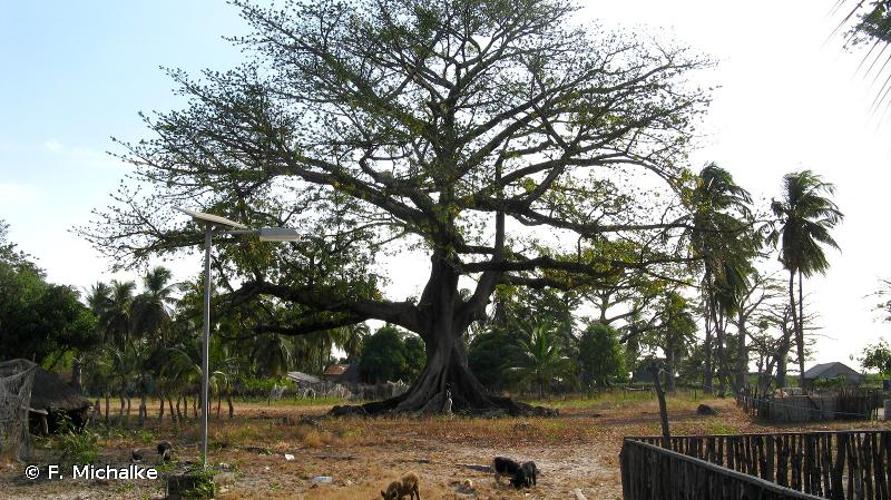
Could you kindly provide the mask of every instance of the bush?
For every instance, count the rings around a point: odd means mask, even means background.
[[[619,342],[616,330],[606,325],[598,323],[592,323],[582,335],[579,342],[579,362],[581,369],[581,375],[582,383],[588,387],[606,387],[616,383],[625,381],[627,374],[625,367],[625,358]]]
[[[411,381],[419,375],[426,361],[425,347],[422,340],[414,335],[405,335],[395,327],[386,324],[365,340],[359,362],[360,376],[365,383],[375,383],[400,380]]]
[[[94,463],[98,460],[99,454],[98,435],[88,430],[77,431],[69,418],[65,417],[61,422],[60,433],[57,438],[54,448],[59,451],[62,459],[68,463],[77,464],[85,464]]]

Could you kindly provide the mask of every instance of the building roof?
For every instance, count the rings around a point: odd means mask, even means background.
[[[340,376],[344,374],[348,369],[350,365],[348,364],[334,364],[327,367],[322,375],[329,376]]]
[[[855,370],[840,362],[832,362],[826,363],[818,364],[805,371],[804,376],[805,379],[830,379],[842,376],[852,378],[854,377],[859,378],[860,374]]]
[[[297,371],[287,372],[287,378],[299,384],[318,384],[323,381],[319,378],[312,375]]]
[[[81,410],[90,406],[90,401],[82,396],[79,392],[61,380],[56,374],[37,366],[33,383],[30,401],[30,409],[46,411],[68,411]]]

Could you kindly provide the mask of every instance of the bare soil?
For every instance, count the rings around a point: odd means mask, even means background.
[[[217,476],[222,482],[218,498],[325,498],[354,500],[380,498],[380,490],[409,470],[420,475],[422,498],[574,498],[576,489],[590,499],[622,498],[618,458],[623,436],[660,434],[656,401],[633,395],[629,398],[614,396],[594,400],[554,401],[549,403],[561,411],[558,417],[502,418],[493,419],[450,417],[399,418],[323,417],[331,406],[288,404],[238,403],[235,419],[212,419],[210,463],[231,470]],[[0,464],[0,498],[164,498],[163,481],[25,480],[23,464]],[[100,429],[102,450],[99,463],[127,465],[132,447],[152,448],[157,440],[166,439],[174,443],[176,463],[161,472],[175,471],[198,461],[198,420],[159,425],[155,416],[142,430]],[[698,416],[694,410],[701,401],[691,397],[679,397],[668,401],[673,434],[708,434],[767,431],[772,430],[891,427],[888,422],[838,422],[829,424],[791,427],[768,426],[753,422],[735,407],[732,400],[704,400],[720,412],[717,416]],[[536,488],[517,491],[504,483],[497,484],[487,467],[496,455],[535,461],[542,472]],[[53,463],[59,453],[49,441],[37,441],[35,456],[38,463]]]

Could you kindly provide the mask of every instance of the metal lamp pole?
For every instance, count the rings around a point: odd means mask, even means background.
[[[230,230],[219,231],[223,234],[240,235],[257,235],[261,241],[276,242],[295,241],[300,239],[300,235],[294,229],[277,227],[253,229],[220,216],[184,209],[176,209],[190,216],[197,222],[205,226],[205,256],[204,269],[205,273],[204,294],[201,397],[202,398],[201,455],[203,467],[207,467],[209,387],[209,357],[210,335],[211,271],[211,263],[212,241],[215,227],[226,227]]]
[[[205,278],[203,324],[202,369],[202,443],[201,451],[202,463],[206,469],[207,463],[208,429],[209,381],[209,356],[210,332],[211,271],[211,253],[213,230],[213,226],[207,223],[205,234]]]

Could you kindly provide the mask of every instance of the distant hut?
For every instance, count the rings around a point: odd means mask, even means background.
[[[312,375],[297,371],[287,372],[287,378],[296,384],[299,388],[312,388],[320,385],[324,382],[319,378]]]
[[[862,379],[862,375],[855,370],[840,362],[831,362],[816,365],[805,371],[804,376],[804,389],[814,389],[815,382],[824,381],[824,382],[843,379],[845,384],[850,386],[859,385]]]
[[[345,385],[350,384],[354,385],[359,383],[360,379],[359,374],[359,368],[357,363],[353,363],[349,364],[334,364],[327,367],[321,376],[324,380]]]
[[[83,428],[89,420],[91,403],[76,390],[66,383],[57,375],[37,366],[32,388],[29,409],[29,423],[31,432],[45,434],[57,432],[60,428],[64,419],[68,419],[73,427],[78,430]]]

